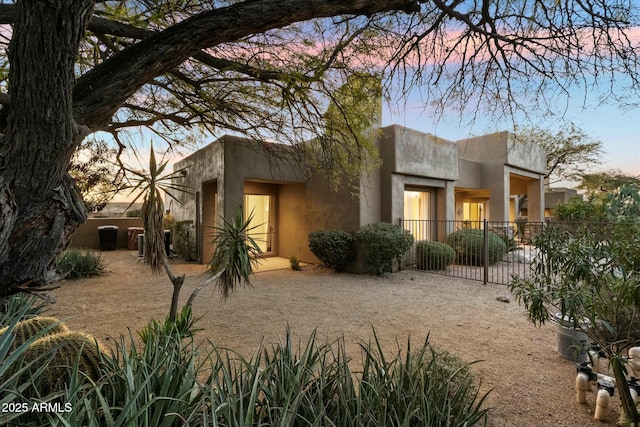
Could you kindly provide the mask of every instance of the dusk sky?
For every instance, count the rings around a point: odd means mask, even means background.
[[[625,111],[614,105],[598,105],[598,94],[593,93],[586,97],[589,107],[582,109],[582,102],[569,103],[563,119],[534,119],[534,123],[542,128],[555,130],[571,122],[590,135],[602,142],[605,153],[600,170],[618,169],[629,175],[640,175],[640,105]],[[511,120],[494,121],[490,119],[479,119],[472,125],[468,124],[469,118],[461,122],[459,117],[454,114],[436,122],[425,110],[418,100],[409,99],[404,112],[392,112],[390,108],[385,108],[383,115],[383,125],[398,124],[426,133],[430,133],[449,140],[455,141],[469,137],[505,130],[514,130]],[[559,105],[563,105],[564,101],[558,100]]]

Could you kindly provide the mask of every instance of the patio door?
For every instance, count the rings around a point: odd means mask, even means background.
[[[271,217],[271,195],[265,195],[245,194],[244,213],[246,218],[253,215],[250,225],[249,237],[253,238],[263,253],[268,254],[272,252],[273,234],[273,229]]]
[[[411,233],[416,241],[423,240],[433,240],[435,235],[436,225],[434,218],[434,209],[432,205],[432,193],[430,190],[415,188],[417,189],[405,188],[404,193],[404,214],[405,226]]]

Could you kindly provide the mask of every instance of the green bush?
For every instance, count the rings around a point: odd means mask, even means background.
[[[456,252],[452,247],[444,243],[432,241],[421,241],[416,243],[416,263],[418,269],[427,270],[442,270],[453,263],[456,257]]]
[[[485,265],[483,245],[484,241],[484,230],[478,229],[461,229],[449,235],[446,242],[456,251],[456,262],[459,264],[477,266]],[[505,242],[497,234],[488,231],[488,256],[487,265],[493,265],[502,259],[507,250]]]
[[[92,250],[76,249],[69,249],[58,256],[56,260],[56,270],[70,278],[74,279],[93,276],[102,274],[106,264],[100,254]]]
[[[392,271],[392,267],[393,261],[397,259],[408,251],[414,241],[413,237],[407,230],[403,230],[398,226],[388,223],[377,223],[366,225],[360,228],[356,233],[357,240],[363,247],[366,259],[371,271],[376,274],[381,274]]]
[[[193,228],[193,221],[190,220],[178,221],[173,224],[173,250],[186,261],[192,261],[196,260],[197,256],[195,237],[195,231]]]
[[[332,268],[338,271],[342,271],[346,265],[355,259],[355,251],[354,238],[352,234],[341,230],[324,230],[309,233],[308,237],[309,241],[309,247],[312,253],[322,261],[327,267]]]
[[[289,260],[291,269],[295,271],[301,271],[302,269],[300,265],[299,261],[296,256],[291,256]]]

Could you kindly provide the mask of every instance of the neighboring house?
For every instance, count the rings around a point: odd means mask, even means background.
[[[224,136],[174,165],[174,170],[186,169],[176,183],[190,187],[193,193],[177,195],[182,204],[173,206],[175,220],[194,220],[199,259],[206,263],[213,252],[209,244],[219,214],[230,219],[241,205],[246,213],[253,212],[254,236],[259,238],[261,247],[266,254],[287,257],[296,256],[300,261],[319,262],[308,248],[308,233],[318,230],[337,229],[354,231],[363,225],[382,221],[398,224],[401,219],[420,220],[473,220],[511,221],[516,219],[517,195],[528,195],[529,221],[542,221],[544,213],[544,176],[546,172],[546,155],[544,149],[537,145],[514,142],[512,134],[504,132],[453,142],[397,125],[381,128],[377,135],[377,143],[382,164],[375,172],[363,179],[359,189],[345,188],[334,192],[321,173],[305,174],[295,162],[285,160],[289,147],[270,143],[267,150],[281,155],[269,157],[260,145],[243,138]],[[427,236],[440,239],[446,236]]]
[[[544,205],[544,218],[546,222],[555,218],[554,211],[555,207],[559,204],[563,204],[568,203],[571,199],[583,196],[575,189],[563,187],[556,187],[552,188],[546,187],[544,197],[545,202]],[[519,217],[528,218],[528,203],[526,197],[521,204]]]
[[[561,187],[557,187],[555,188],[548,188],[545,194],[545,214],[544,212],[545,219],[554,217],[554,210],[555,206],[559,204],[563,204],[569,202],[572,198],[581,197],[577,190],[569,188]]]

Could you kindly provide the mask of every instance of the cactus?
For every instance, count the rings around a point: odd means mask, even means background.
[[[99,343],[90,335],[80,332],[68,331],[42,337],[32,343],[22,356],[26,364],[44,354],[49,354],[47,365],[38,376],[38,382],[34,385],[41,396],[57,391],[64,390],[65,384],[69,383],[71,372],[76,363],[78,364],[78,371],[92,380],[97,381],[101,376],[101,359],[106,356]],[[34,379],[24,378],[22,380],[30,381]],[[40,367],[34,366],[32,371]]]
[[[67,332],[68,328],[57,319],[53,317],[38,316],[33,318],[28,319],[18,322],[13,331],[15,338],[10,348],[14,350],[21,345],[36,335],[45,328],[49,328],[43,335],[50,335],[58,333]],[[0,329],[0,336],[4,334],[8,327]]]

